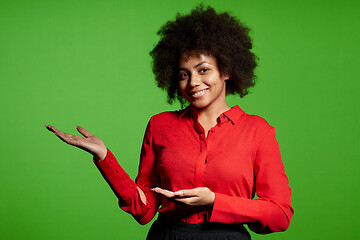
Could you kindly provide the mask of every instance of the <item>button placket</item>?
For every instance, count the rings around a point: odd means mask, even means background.
[[[201,133],[199,137],[200,141],[200,152],[204,152],[202,151],[206,150],[207,146],[206,142],[205,135],[204,133]]]

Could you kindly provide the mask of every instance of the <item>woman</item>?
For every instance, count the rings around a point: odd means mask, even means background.
[[[250,239],[250,235],[242,225],[247,223],[251,230],[258,233],[267,233],[286,230],[289,225],[293,212],[290,202],[291,191],[284,170],[274,129],[263,119],[257,116],[245,114],[238,106],[230,108],[226,101],[226,94],[239,94],[242,98],[254,84],[255,55],[250,51],[252,47],[247,28],[227,13],[217,14],[213,8],[200,5],[188,15],[177,16],[176,20],[167,22],[157,33],[162,37],[150,54],[153,58],[153,70],[159,87],[167,91],[169,103],[179,100],[183,106],[187,101],[190,105],[181,111],[159,113],[151,118],[146,129],[141,154],[139,172],[136,181],[132,181],[100,139],[80,127],[76,128],[85,138],[64,133],[51,126],[45,126],[65,142],[83,149],[91,153],[97,166],[119,199],[119,206],[134,217],[141,224],[147,224],[159,210],[159,216],[150,229],[147,239]],[[258,198],[253,199],[256,191]]]

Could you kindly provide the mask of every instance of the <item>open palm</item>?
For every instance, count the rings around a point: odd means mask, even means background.
[[[54,126],[46,125],[45,126],[48,130],[52,132],[63,141],[68,144],[82,149],[88,152],[93,155],[95,160],[99,161],[104,159],[105,158],[107,153],[107,149],[104,143],[101,139],[90,133],[85,129],[82,127],[78,126],[76,127],[79,133],[81,133],[84,137],[68,134],[61,131],[57,129]]]

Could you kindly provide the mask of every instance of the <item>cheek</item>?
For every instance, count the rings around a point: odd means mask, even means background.
[[[186,88],[187,87],[185,82],[184,81],[180,81],[178,85],[178,87],[181,93],[183,94],[185,92]]]
[[[222,83],[220,79],[215,75],[211,75],[213,76],[209,76],[204,82],[208,85],[215,86],[213,87],[220,85]]]

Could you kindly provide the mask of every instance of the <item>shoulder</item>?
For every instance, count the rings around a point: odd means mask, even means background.
[[[263,117],[257,116],[259,115],[247,114],[245,113],[242,117],[240,121],[241,125],[246,129],[249,134],[255,134],[253,135],[257,137],[255,138],[261,139],[265,137],[269,132],[274,131],[275,131],[274,127],[269,124],[267,120],[266,121]]]
[[[162,122],[178,120],[181,114],[181,111],[167,111],[163,112],[156,114],[151,117],[151,121],[154,122]]]
[[[151,125],[151,128],[156,129],[162,129],[175,126],[179,121],[178,121],[183,111],[184,110],[180,110],[178,111],[167,111],[159,113],[154,115],[150,118],[149,125]]]
[[[252,139],[253,143],[257,146],[261,146],[265,139],[275,139],[275,128],[269,124],[267,120],[264,119],[264,118],[257,115],[248,114],[244,114],[242,118],[242,123],[243,127],[242,129],[247,135],[252,137]]]
[[[257,115],[247,114],[245,113],[243,117],[245,121],[249,124],[254,126],[255,127],[270,128],[271,126],[264,118]]]
[[[224,113],[233,123],[239,127],[243,127],[255,129],[262,128],[269,128],[271,127],[269,123],[263,118],[257,115],[250,114],[246,113],[237,105],[233,107],[228,111]]]

